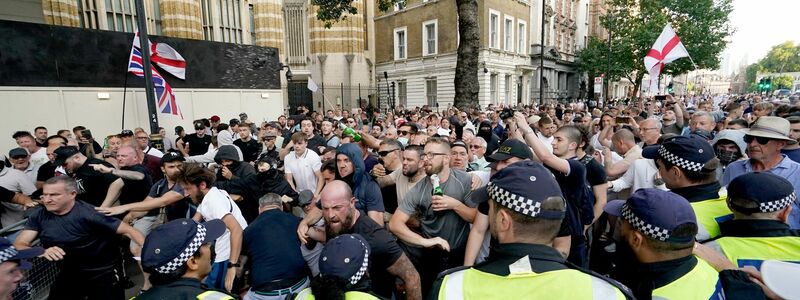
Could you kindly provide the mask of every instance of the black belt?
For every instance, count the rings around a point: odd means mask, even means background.
[[[275,280],[261,284],[260,285],[251,287],[252,290],[258,292],[268,292],[285,289],[291,288],[300,281],[307,278],[305,275],[301,277],[294,278],[288,279],[281,279]]]

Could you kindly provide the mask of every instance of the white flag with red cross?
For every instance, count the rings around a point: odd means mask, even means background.
[[[689,54],[670,24],[667,24],[662,31],[658,38],[653,45],[650,50],[644,58],[644,64],[650,75],[650,91],[658,91],[658,78],[665,64],[672,62],[683,57],[689,57]]]

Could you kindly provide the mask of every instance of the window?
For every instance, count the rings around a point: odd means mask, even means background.
[[[511,103],[511,98],[510,100],[511,92],[511,86],[512,84],[511,79],[511,75],[506,75],[505,78],[504,97],[504,103],[507,103],[505,104]]]
[[[504,50],[509,51],[513,51],[514,49],[514,32],[513,34],[514,26],[514,19],[507,16],[504,21],[504,37],[505,35],[504,44]]]
[[[437,38],[438,20],[431,20],[423,23],[423,55],[433,55],[437,53]]]
[[[107,27],[106,29],[113,31],[128,32],[135,32],[138,27],[135,9],[135,0],[105,0],[105,8]],[[146,0],[144,2],[146,16],[148,16],[147,21],[149,34],[161,35],[160,7],[158,1]],[[88,4],[92,6],[84,7],[80,5],[82,11],[81,18],[82,26],[86,28],[100,29],[95,13],[96,11],[93,1],[88,1],[82,4]]]
[[[403,106],[406,107],[407,105],[407,82],[404,80],[397,82],[397,94],[399,102],[398,104]]]
[[[491,74],[490,77],[490,102],[493,103],[498,103],[498,99],[497,98],[498,96],[497,91],[498,79],[498,75],[496,74]]]
[[[243,35],[241,21],[241,0],[218,0],[218,5],[220,21],[220,27],[222,35],[222,41],[232,43],[242,43],[243,39]]]
[[[527,32],[526,28],[526,24],[523,20],[518,20],[518,26],[517,35],[518,39],[517,44],[517,51],[521,54],[526,54],[527,47],[526,40]]]
[[[305,4],[300,2],[286,2],[283,6],[285,32],[284,34],[286,42],[286,51],[289,57],[289,63],[304,63],[306,60],[305,44],[307,35],[303,34],[305,29],[306,11]]]
[[[489,48],[499,48],[498,45],[499,14],[491,10],[490,9],[489,28]]]
[[[204,37],[205,40],[214,41],[214,35],[212,23],[211,4],[209,0],[205,0],[201,2],[202,25],[203,29]]]
[[[430,106],[435,106],[437,102],[437,80],[434,76],[433,78],[427,78],[426,81],[426,92],[427,104]]]
[[[250,40],[250,44],[251,44],[255,45],[256,37],[255,29],[254,12],[254,5],[252,4],[248,4],[249,22]]]
[[[394,11],[398,11],[403,10],[406,6],[406,1],[404,0],[398,0],[397,3],[394,4]]]
[[[407,45],[406,34],[407,30],[407,27],[397,28],[394,31],[394,60],[406,59],[407,55],[406,51]]]

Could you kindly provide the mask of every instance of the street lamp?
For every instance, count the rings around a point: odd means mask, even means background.
[[[290,66],[285,64],[281,64],[279,71],[286,69],[287,70],[285,76],[287,80],[287,81],[291,81],[293,77],[293,75]]]

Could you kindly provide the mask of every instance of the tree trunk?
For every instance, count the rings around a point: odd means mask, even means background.
[[[639,94],[639,91],[641,87],[641,83],[644,75],[644,72],[638,71],[636,73],[635,80],[632,82],[634,86],[629,97],[633,99],[634,98]]]
[[[455,94],[454,105],[462,110],[469,108],[479,108],[478,97],[480,87],[478,79],[478,54],[480,43],[479,32],[478,9],[478,4],[477,0],[456,0],[458,14],[458,18],[460,41],[457,51],[457,62],[454,82]]]

